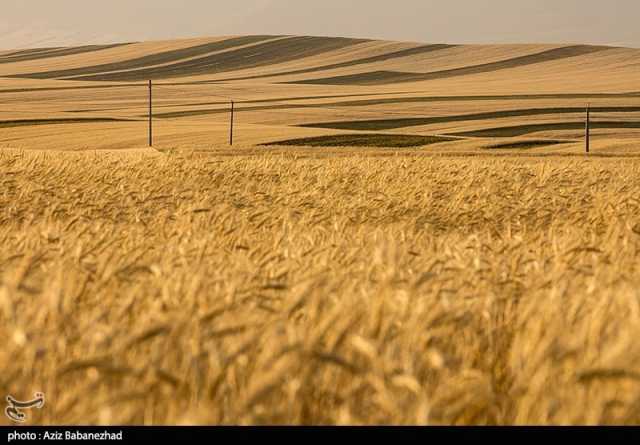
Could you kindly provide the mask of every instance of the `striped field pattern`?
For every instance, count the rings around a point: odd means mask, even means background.
[[[456,136],[448,145],[424,148],[441,151],[477,151],[501,138],[571,140],[575,144],[536,146],[535,152],[580,152],[582,148],[585,107],[592,104],[594,150],[612,153],[635,151],[640,134],[639,49],[582,45],[467,45],[381,41],[365,39],[275,35],[254,35],[181,40],[9,51],[0,56],[0,93],[6,106],[0,109],[0,147],[19,149],[137,149],[147,145],[148,81],[154,81],[155,147],[209,149],[228,142],[230,102],[235,101],[236,121],[235,147],[246,148],[287,140],[332,137],[359,132],[399,133],[420,136]]]

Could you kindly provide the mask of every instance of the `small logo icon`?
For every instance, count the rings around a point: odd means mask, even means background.
[[[26,421],[27,415],[20,410],[28,410],[34,408],[41,409],[45,404],[45,397],[43,393],[37,392],[34,399],[26,402],[19,401],[10,395],[9,394],[6,398],[8,405],[5,410],[5,413],[8,418],[16,422],[22,423]]]

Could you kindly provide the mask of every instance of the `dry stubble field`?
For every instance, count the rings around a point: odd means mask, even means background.
[[[0,151],[0,274],[1,392],[28,399],[37,390],[47,394],[47,408],[31,412],[34,423],[107,424],[511,424],[640,423],[640,160],[633,158],[517,157],[431,157],[418,150],[383,155],[349,152],[341,156],[323,156],[324,151],[257,151],[243,155],[179,153],[56,153]]]

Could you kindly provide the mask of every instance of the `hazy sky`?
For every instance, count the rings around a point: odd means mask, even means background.
[[[24,0],[2,0],[2,12],[0,16],[0,48],[5,48],[161,39],[181,37],[250,34],[283,34],[349,36],[441,43],[573,42],[623,45],[640,47],[640,0],[315,0]]]

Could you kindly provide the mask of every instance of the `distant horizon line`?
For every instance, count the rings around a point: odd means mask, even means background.
[[[107,39],[103,40],[90,40],[95,43],[90,43],[66,45],[57,45],[53,43],[49,46],[32,46],[0,47],[0,51],[9,51],[69,48],[73,48],[87,46],[95,46],[119,44],[121,45],[159,42],[184,41],[188,40],[205,39],[228,38],[244,36],[256,36],[261,35],[270,36],[275,38],[282,37],[311,37],[330,38],[353,39],[362,39],[372,41],[396,43],[435,44],[446,44],[460,46],[519,46],[538,45],[555,46],[570,45],[601,46],[615,48],[636,49],[640,49],[640,45],[630,44],[622,42],[600,43],[588,43],[577,41],[551,42],[448,42],[436,42],[413,40],[398,40],[382,38],[368,37],[359,37],[340,35],[293,34],[273,34],[247,33],[245,34],[230,34],[212,35],[184,36],[172,38],[154,38],[128,41]]]

